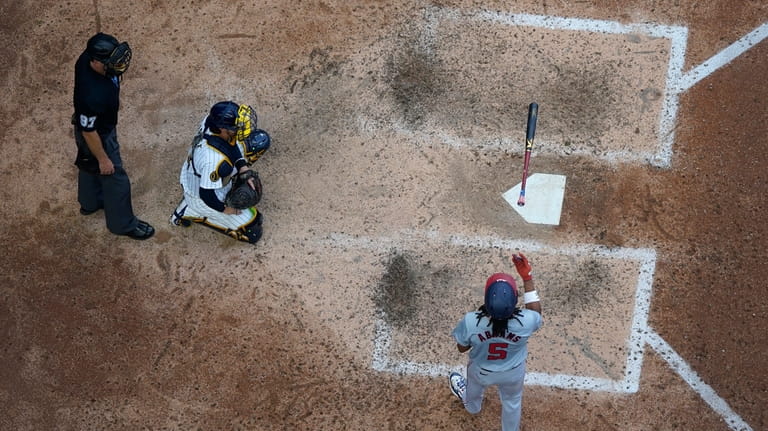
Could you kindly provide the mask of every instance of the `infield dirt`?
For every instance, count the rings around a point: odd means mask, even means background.
[[[429,28],[430,18],[445,11],[543,15],[687,27],[689,32],[684,71],[696,67],[768,20],[765,2],[629,1],[310,1],[253,3],[210,1],[22,1],[2,5],[0,78],[5,94],[0,117],[0,203],[5,222],[0,235],[7,247],[0,264],[0,429],[139,429],[464,430],[499,427],[500,406],[495,391],[489,391],[482,414],[472,417],[453,399],[445,378],[376,371],[372,366],[377,320],[384,311],[394,332],[392,357],[451,364],[464,363],[448,333],[462,313],[480,305],[482,284],[491,271],[512,271],[505,248],[457,247],[433,238],[502,238],[560,247],[576,244],[656,250],[649,324],[751,429],[768,429],[768,354],[763,341],[766,328],[766,203],[768,152],[767,42],[759,43],[681,95],[671,166],[661,169],[642,160],[658,143],[658,114],[664,95],[666,40],[632,35],[585,35],[453,19]],[[181,194],[177,176],[195,129],[212,104],[226,98],[254,106],[274,145],[256,165],[264,185],[264,238],[254,247],[197,226],[178,228],[166,223]],[[101,212],[85,218],[78,213],[71,117],[73,65],[89,37],[99,29],[130,42],[135,57],[123,83],[119,137],[137,214],[157,227],[156,238],[141,243],[107,233]],[[590,373],[613,379],[625,372],[617,342],[625,332],[632,268],[583,257],[570,260],[529,252],[540,282],[546,327],[530,344],[532,369]],[[524,430],[729,429],[727,423],[652,349],[646,347],[638,393],[627,394],[526,386],[523,408]],[[568,176],[560,226],[526,225],[500,196],[520,178],[527,105],[535,99],[541,107],[532,171]]]

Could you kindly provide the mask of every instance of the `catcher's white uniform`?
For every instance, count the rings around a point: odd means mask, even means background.
[[[184,192],[184,196],[171,217],[171,224],[188,226],[191,222],[200,223],[229,235],[236,239],[248,242],[257,242],[261,234],[261,216],[255,207],[243,210],[238,214],[224,214],[223,209],[223,202],[232,185],[231,177],[238,172],[235,166],[238,160],[245,160],[240,143],[231,144],[216,136],[211,135],[209,130],[205,130],[203,122],[180,173],[180,182]],[[215,193],[215,197],[219,202],[219,208],[212,207],[201,197],[201,193],[209,193],[209,203],[211,198],[211,192]]]

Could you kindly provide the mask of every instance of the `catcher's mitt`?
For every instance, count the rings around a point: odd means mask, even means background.
[[[262,185],[257,172],[251,170],[247,170],[236,175],[233,181],[232,187],[225,198],[224,202],[226,206],[240,210],[252,207],[259,203],[262,196]],[[248,180],[252,180],[253,188]]]

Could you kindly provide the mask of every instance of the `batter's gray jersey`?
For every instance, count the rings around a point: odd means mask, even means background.
[[[510,370],[517,367],[524,362],[527,356],[527,342],[529,337],[542,326],[542,317],[538,312],[522,308],[519,315],[508,320],[507,337],[493,337],[490,319],[486,316],[478,318],[478,312],[468,312],[451,333],[458,344],[472,347],[469,353],[470,363],[488,371],[497,372]]]

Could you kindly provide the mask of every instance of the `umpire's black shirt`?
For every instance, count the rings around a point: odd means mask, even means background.
[[[96,130],[100,134],[107,134],[116,127],[118,121],[119,99],[119,81],[117,77],[110,77],[99,74],[90,67],[90,56],[84,51],[78,59],[75,66],[75,81],[73,98],[75,114],[74,123],[81,131],[91,131]]]

